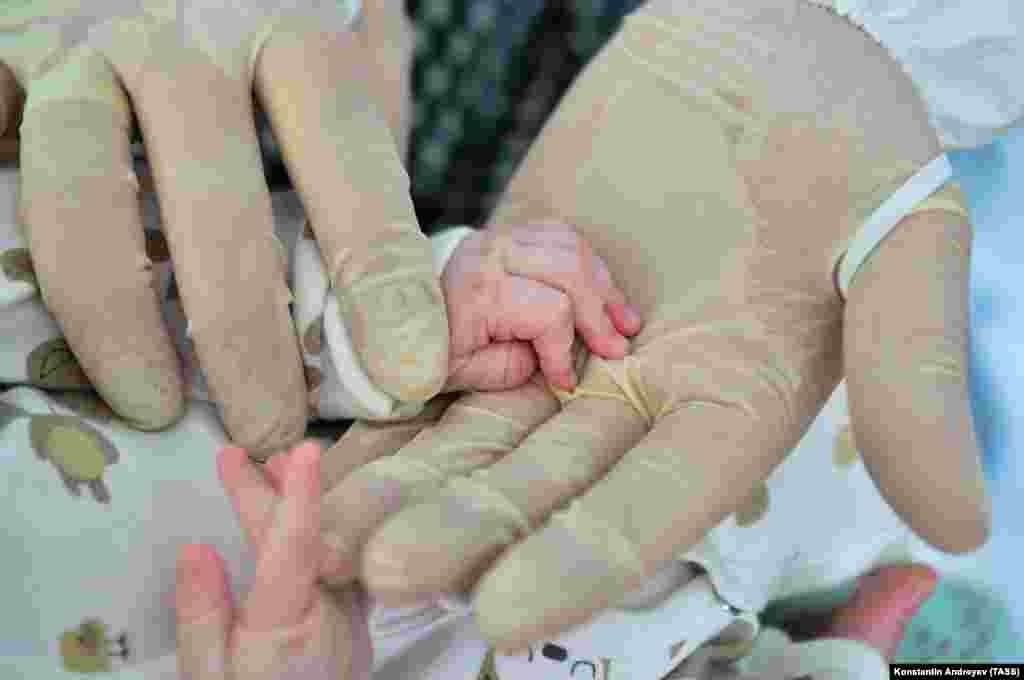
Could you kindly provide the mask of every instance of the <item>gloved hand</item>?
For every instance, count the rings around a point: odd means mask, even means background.
[[[424,401],[440,390],[447,376],[448,330],[445,310],[427,239],[419,231],[398,149],[405,136],[405,77],[410,56],[407,25],[399,1],[372,0],[364,7],[365,32],[352,29],[359,2],[159,0],[88,3],[35,0],[4,10],[0,26],[0,118],[13,119],[19,87],[27,93],[21,131],[21,208],[35,271],[45,299],[91,382],[118,413],[144,430],[165,427],[183,412],[183,392],[173,346],[164,329],[144,248],[129,142],[134,120],[142,130],[160,200],[167,239],[197,350],[231,438],[254,452],[272,452],[299,439],[307,421],[306,389],[282,262],[272,239],[271,209],[253,122],[252,87],[267,111],[314,230],[358,354],[377,387],[399,400]]]
[[[305,444],[275,458],[275,464],[265,475],[250,462],[242,449],[224,449],[219,458],[221,476],[257,557],[256,579],[241,608],[233,608],[224,565],[214,550],[202,545],[185,546],[179,559],[176,597],[179,674],[190,680],[287,680],[362,680],[370,678],[372,651],[362,597],[352,588],[331,592],[315,583],[321,554],[316,533],[319,506],[316,501],[320,483],[320,453],[316,444]],[[278,500],[269,524],[255,528],[251,520],[253,509]]]
[[[836,269],[864,223],[888,197],[941,152],[911,83],[892,59],[864,33],[823,9],[798,2],[751,6],[654,0],[637,11],[574,84],[516,175],[489,229],[553,218],[571,222],[608,263],[612,275],[646,321],[628,356],[618,362],[589,357],[576,390],[559,399],[536,382],[508,393],[471,395],[451,405],[437,424],[419,432],[364,429],[341,441],[329,456],[339,460],[368,460],[365,437],[404,448],[348,473],[324,498],[324,541],[337,550],[336,583],[360,574],[374,594],[390,601],[473,587],[477,621],[487,638],[508,650],[551,635],[620,600],[668,559],[680,556],[744,502],[796,444],[844,373],[848,380],[851,426],[866,465],[885,498],[921,537],[946,551],[963,552],[978,546],[988,534],[988,508],[967,396],[966,341],[970,226],[952,188],[927,210],[909,216],[837,287]],[[816,77],[798,77],[811,65]]]

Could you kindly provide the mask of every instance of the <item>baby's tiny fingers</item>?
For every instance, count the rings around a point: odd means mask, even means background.
[[[186,545],[181,550],[177,565],[177,579],[175,597],[179,674],[191,680],[220,680],[225,677],[227,649],[233,610],[225,566],[219,555],[207,545]]]
[[[250,460],[245,450],[238,447],[226,447],[218,453],[218,470],[222,484],[236,512],[240,524],[247,536],[250,546],[258,551],[262,546],[273,517],[274,509],[279,500],[274,489],[265,476]]]
[[[606,312],[616,328],[622,335],[631,337],[639,333],[642,326],[642,318],[637,308],[627,302],[626,294],[615,285],[612,275],[603,258],[595,253],[593,256],[594,260],[594,270],[598,289],[606,291],[604,296]]]
[[[607,303],[626,302],[623,293],[616,288],[605,264],[593,251],[587,242],[576,234],[570,227],[565,226],[564,231],[553,234],[545,232],[520,234],[523,230],[513,231],[503,256],[504,269],[509,274],[528,278],[558,289],[567,295],[572,302],[574,323],[589,348],[596,353],[607,358],[621,358],[628,351],[628,342],[614,325],[605,310]]]
[[[528,278],[511,276],[503,291],[501,302],[502,311],[492,335],[497,341],[520,340],[532,342],[542,372],[549,383],[568,390],[575,388],[576,379],[572,349],[575,337],[575,329],[572,300],[565,293]]]
[[[610,319],[617,329],[625,336],[633,336],[638,334],[643,324],[642,317],[637,309],[633,306],[627,303],[622,302],[612,303],[606,303],[606,310]]]
[[[451,392],[467,390],[488,391],[502,391],[524,385],[536,371],[538,366],[537,356],[529,343],[518,341],[492,343],[464,357],[454,357],[450,363],[450,374],[444,390]]]
[[[283,497],[277,506],[272,525],[260,550],[253,587],[246,601],[242,615],[246,629],[252,631],[264,631],[279,627],[296,625],[307,615],[316,595],[316,584],[322,560],[322,547],[319,536],[319,506],[320,492],[319,469],[319,447],[314,443],[306,443],[290,452],[284,483]]]

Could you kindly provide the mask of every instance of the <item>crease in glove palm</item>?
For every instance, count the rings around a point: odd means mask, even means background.
[[[572,223],[608,264],[611,274],[646,322],[621,361],[581,356],[580,383],[572,393],[555,393],[538,379],[517,390],[436,403],[416,421],[398,426],[357,424],[328,454],[321,534],[334,555],[322,574],[331,583],[361,578],[375,596],[397,603],[434,593],[470,593],[481,633],[502,649],[513,650],[580,623],[637,587],[667,561],[683,557],[743,502],[795,446],[842,377],[847,381],[851,425],[868,471],[887,502],[918,536],[948,552],[966,552],[983,543],[988,534],[988,505],[966,391],[967,293],[971,231],[954,185],[941,189],[937,201],[914,210],[863,260],[844,296],[836,287],[836,267],[863,224],[884,200],[942,152],[911,82],[880,45],[835,14],[794,0],[766,0],[728,9],[708,0],[687,5],[661,0],[642,6],[578,78],[516,174],[489,228],[551,218]]]
[[[185,408],[182,375],[154,293],[153,264],[146,256],[130,142],[136,124],[145,144],[184,307],[199,356],[232,441],[264,456],[299,440],[307,422],[306,386],[297,338],[290,316],[286,273],[274,244],[272,215],[253,118],[253,92],[267,113],[304,206],[359,357],[377,387],[399,401],[423,401],[438,393],[447,377],[448,333],[446,313],[428,242],[418,228],[399,151],[406,138],[407,25],[399,7],[377,0],[365,3],[267,0],[244,2],[128,0],[99,3],[33,0],[4,13],[0,25],[0,128],[13,121],[24,92],[20,131],[21,215],[43,298],[92,384],[118,413],[141,429],[159,429],[174,422]]]

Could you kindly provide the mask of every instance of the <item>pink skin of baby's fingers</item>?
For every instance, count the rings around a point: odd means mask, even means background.
[[[533,348],[529,343],[521,341],[494,342],[468,356],[455,359],[450,362],[450,375],[446,385],[446,391],[457,391],[467,389],[483,391],[500,391],[517,387],[526,383],[538,368],[538,360]]]
[[[234,613],[227,572],[223,561],[214,549],[207,545],[191,544],[180,548],[176,571],[175,606],[178,668],[182,678],[189,680],[213,680],[225,677],[227,665],[227,649]]]
[[[623,302],[608,302],[605,306],[606,312],[616,329],[623,335],[627,337],[632,337],[638,334],[642,328],[643,322],[639,311],[633,306]]]
[[[497,319],[490,331],[491,338],[503,341],[519,340],[531,342],[542,372],[549,382],[565,389],[575,388],[576,380],[571,351],[575,334],[572,303],[569,297],[560,291],[525,277],[511,276],[502,290],[501,306],[504,311],[501,317]]]
[[[625,294],[615,284],[614,279],[603,258],[595,254],[593,258],[593,279],[591,283],[594,290],[600,291],[600,296],[603,300],[602,311],[607,317],[617,334],[606,332],[603,337],[607,337],[602,346],[593,346],[585,333],[589,350],[607,359],[620,359],[628,352],[628,343],[626,339],[639,333],[642,327],[642,318],[638,309],[628,303]]]
[[[283,491],[283,486],[285,477],[285,473],[288,466],[289,457],[289,453],[281,453],[272,457],[264,466],[263,471],[265,476],[277,495],[281,495]]]
[[[309,612],[316,594],[315,584],[319,575],[322,553],[319,537],[320,465],[320,448],[312,442],[297,446],[290,454],[283,487],[283,496],[275,508],[273,520],[259,549],[254,584],[242,610],[244,625],[249,631],[264,631],[298,624]]]
[[[858,589],[849,605],[839,610],[828,631],[829,636],[857,640],[869,645],[881,652],[888,659],[892,659],[903,637],[905,628],[921,606],[931,595],[937,586],[938,576],[932,568],[922,564],[885,566],[863,576],[858,583]]]
[[[232,606],[225,565],[222,559],[212,547],[200,544],[186,544],[180,549],[177,567],[177,581],[175,599],[177,617],[180,624],[187,625],[203,620],[216,613],[231,612]]]
[[[227,447],[222,449],[218,458],[218,468],[221,481],[236,513],[240,525],[246,533],[250,547],[257,549],[262,546],[272,515],[279,499],[274,487],[265,474],[251,462],[245,450],[237,447]]]
[[[624,292],[615,285],[614,279],[603,258],[596,254],[590,254],[590,260],[592,262],[588,284],[576,298],[588,301],[585,309],[577,310],[577,327],[580,331],[588,348],[594,353],[606,359],[620,359],[628,353],[629,344],[627,339],[639,333],[642,326],[642,320],[638,310],[627,302]],[[610,323],[595,322],[583,317],[600,314]],[[594,300],[594,304],[589,304],[589,300]]]

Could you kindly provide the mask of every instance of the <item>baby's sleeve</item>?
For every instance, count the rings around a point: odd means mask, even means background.
[[[398,402],[375,386],[363,368],[352,346],[339,304],[332,290],[311,231],[303,229],[292,252],[291,268],[295,321],[300,340],[309,389],[310,408],[316,417],[323,420],[340,420],[356,418],[371,420],[393,420],[413,417],[419,413],[423,404]],[[474,231],[468,226],[455,226],[436,233],[430,238],[436,272],[440,275],[461,241]]]

